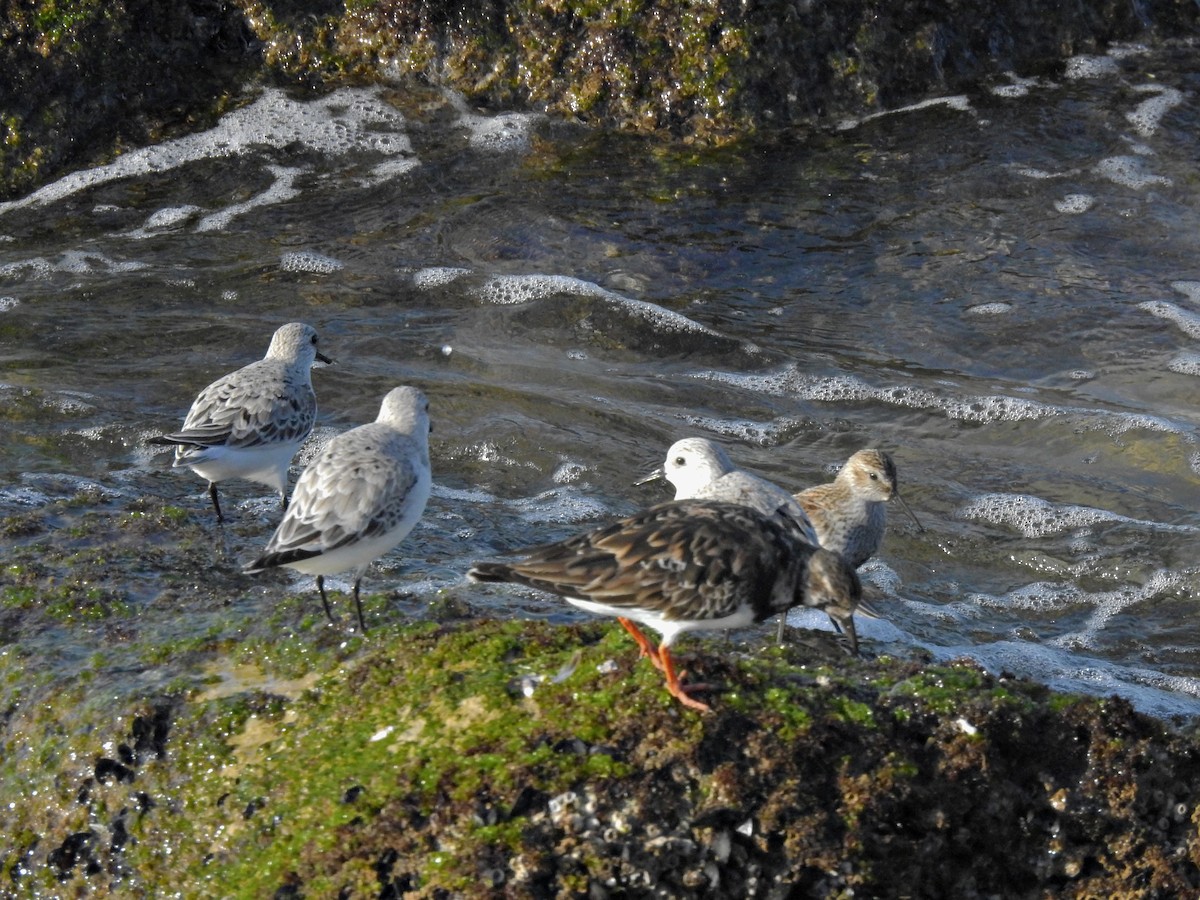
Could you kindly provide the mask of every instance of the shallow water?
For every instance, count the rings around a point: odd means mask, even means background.
[[[267,488],[232,482],[222,494],[234,525],[217,534],[202,483],[145,440],[176,427],[197,391],[217,376],[263,355],[272,330],[289,319],[313,323],[338,365],[313,372],[322,416],[310,446],[375,416],[381,395],[400,382],[423,386],[433,402],[435,491],[423,523],[366,577],[375,621],[402,621],[423,598],[456,596],[494,615],[572,616],[553,600],[463,586],[468,562],[667,498],[663,488],[633,486],[678,436],[707,435],[722,440],[739,463],[796,490],[827,479],[854,450],[877,445],[894,453],[905,497],[926,528],[921,533],[896,509],[882,554],[863,571],[886,619],[861,623],[868,651],[963,656],[1069,690],[1123,694],[1150,713],[1193,715],[1200,710],[1200,627],[1196,622],[1200,488],[1200,266],[1196,263],[1200,51],[1121,48],[1104,58],[1075,60],[1059,81],[1021,81],[764,145],[708,154],[592,135],[530,116],[482,117],[451,99],[358,88],[315,101],[271,90],[209,132],[128,154],[106,167],[72,175],[0,208],[0,515],[15,515],[88,490],[96,509],[116,510],[140,497],[161,497],[207,523],[221,567],[209,577],[231,611],[218,612],[169,570],[112,571],[107,584],[132,616],[174,638],[240,627],[311,581],[288,575],[256,581],[235,574],[266,540],[279,512]],[[31,631],[8,626],[5,650],[62,671],[121,639],[113,627],[65,625]],[[86,548],[90,536],[64,524],[60,538]],[[139,670],[139,684],[157,684],[178,673]],[[828,628],[821,616],[794,614],[793,623]]]

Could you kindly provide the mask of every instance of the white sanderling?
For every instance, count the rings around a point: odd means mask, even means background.
[[[405,386],[393,389],[385,396],[376,421],[352,429],[332,439],[300,475],[288,511],[260,556],[244,570],[249,573],[283,565],[315,577],[327,618],[334,623],[324,585],[324,575],[353,570],[353,592],[360,629],[366,630],[359,593],[362,576],[370,563],[395,547],[409,534],[422,515],[433,487],[428,444],[430,426],[428,399],[418,388]]]
[[[665,463],[636,484],[644,484],[663,477],[675,487],[675,500],[698,499],[718,500],[750,507],[765,515],[781,517],[791,521],[812,545],[818,545],[816,532],[802,507],[789,492],[767,480],[737,467],[722,447],[705,438],[685,438],[674,443],[667,452]]]
[[[311,369],[316,359],[330,365],[333,361],[317,350],[318,337],[314,328],[304,323],[289,323],[276,330],[265,357],[217,380],[200,392],[190,409],[180,431],[151,439],[151,443],[173,445],[177,448],[173,467],[188,467],[209,482],[209,493],[218,521],[224,521],[218,498],[217,483],[232,478],[248,479],[276,489],[286,510],[288,503],[286,493],[288,469],[295,453],[311,432],[318,412],[311,382]]]
[[[854,570],[837,554],[813,546],[793,523],[742,505],[706,500],[669,502],[563,541],[530,549],[516,562],[476,562],[468,576],[478,582],[511,582],[558,594],[574,605],[594,614],[615,616],[637,642],[642,652],[665,675],[667,691],[685,705],[706,712],[709,707],[689,694],[710,688],[701,684],[681,684],[668,649],[679,635],[693,630],[721,630],[747,626],[798,605],[819,608],[843,623],[855,653],[857,649],[852,615],[862,591]],[[652,646],[635,623],[651,627],[663,636],[658,647]]]

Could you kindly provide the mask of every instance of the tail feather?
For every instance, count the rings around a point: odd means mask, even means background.
[[[321,551],[302,549],[293,549],[291,550],[267,553],[262,554],[254,561],[243,568],[243,573],[251,574],[286,565],[291,563],[308,559],[321,555]]]
[[[481,562],[473,565],[468,572],[468,577],[473,581],[481,583],[507,583],[515,580],[515,574],[509,565],[496,562]]]

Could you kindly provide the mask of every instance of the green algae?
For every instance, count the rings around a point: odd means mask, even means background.
[[[1052,10],[1027,0],[881,4],[864,0],[830,4],[797,4],[780,0],[708,0],[687,4],[642,0],[606,4],[585,0],[510,0],[504,3],[380,0],[284,2],[241,0],[223,5],[148,1],[40,0],[8,6],[0,25],[0,67],[10,75],[0,87],[0,196],[16,196],[72,167],[108,161],[128,148],[204,126],[246,94],[246,85],[283,81],[318,90],[343,83],[386,82],[402,86],[399,95],[430,95],[430,86],[450,89],[489,109],[538,109],[562,120],[709,146],[840,117],[859,116],[929,96],[967,89],[1001,73],[1048,74],[1072,54],[1100,51],[1108,41],[1191,35],[1200,17],[1196,4],[1174,0],[1150,0],[1137,4],[1076,4]]]

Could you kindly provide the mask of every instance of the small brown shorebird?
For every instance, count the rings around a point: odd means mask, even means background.
[[[668,502],[563,541],[530,549],[516,562],[478,562],[468,573],[474,581],[517,583],[559,595],[577,607],[596,614],[616,617],[638,644],[641,651],[665,675],[667,691],[688,707],[708,712],[709,706],[690,695],[711,687],[700,684],[681,685],[669,649],[679,635],[696,630],[723,630],[748,626],[800,604],[824,610],[844,626],[854,652],[858,652],[852,614],[862,594],[858,577],[839,555],[812,546],[794,523],[768,516],[746,506],[708,500]],[[663,636],[656,649],[636,625],[648,626]]]
[[[865,449],[854,453],[839,471],[834,481],[809,488],[795,495],[815,529],[819,545],[823,548],[838,553],[856,569],[877,552],[882,543],[886,526],[888,502],[895,497],[920,530],[925,529],[900,495],[895,464],[888,453],[875,449]],[[874,616],[874,611],[864,604],[862,611]],[[784,626],[781,621],[778,637],[782,640]]]
[[[809,488],[795,495],[814,526],[820,547],[839,553],[856,569],[877,552],[883,541],[887,516],[886,505],[893,497],[898,501],[920,530],[924,530],[919,521],[900,495],[895,464],[888,453],[876,449],[864,449],[853,454],[837,474],[834,481]]]
[[[288,471],[292,458],[313,428],[317,411],[316,398],[311,383],[311,370],[315,360],[330,364],[334,361],[317,351],[318,333],[306,323],[289,323],[276,330],[264,358],[226,375],[202,390],[192,405],[180,431],[151,439],[149,443],[172,445],[177,449],[173,467],[188,467],[208,481],[210,497],[218,522],[224,521],[218,498],[217,482],[241,477],[276,489],[286,510],[288,503],[286,492]]]

